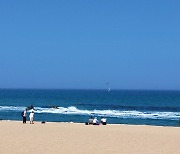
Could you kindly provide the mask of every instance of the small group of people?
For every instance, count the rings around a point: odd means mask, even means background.
[[[98,124],[106,125],[107,123],[107,119],[103,117],[101,117],[101,121],[99,122],[96,116],[94,119],[92,116],[91,116],[88,123],[85,124],[92,125],[100,125]]]
[[[30,124],[34,124],[34,111],[32,110],[29,115],[30,123]],[[27,111],[27,109],[22,112],[23,123],[26,123],[26,118],[28,109]]]

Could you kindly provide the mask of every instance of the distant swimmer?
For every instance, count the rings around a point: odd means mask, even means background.
[[[32,105],[30,106],[29,106],[25,109],[28,110],[34,109],[34,106]]]
[[[55,109],[59,109],[59,107],[57,106],[50,106],[50,107]]]

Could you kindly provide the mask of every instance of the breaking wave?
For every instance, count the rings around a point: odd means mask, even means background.
[[[37,107],[35,108],[35,112],[39,114],[58,114],[77,115],[90,115],[101,116],[110,117],[125,118],[150,119],[161,119],[172,120],[176,120],[180,118],[180,112],[171,112],[153,111],[147,111],[129,110],[82,110],[77,108],[73,106],[68,107],[48,108]],[[27,107],[21,106],[0,106],[0,112],[18,112],[22,111]]]

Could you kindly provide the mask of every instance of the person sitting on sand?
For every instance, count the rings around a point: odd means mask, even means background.
[[[29,116],[30,120],[30,124],[34,124],[33,119],[34,121],[34,111],[32,111]]]
[[[99,120],[98,122],[97,118],[96,116],[93,120],[93,125],[99,125]]]
[[[93,124],[93,117],[91,116],[89,120],[89,124]]]
[[[102,117],[101,119],[101,123],[102,125],[106,125],[107,121],[106,118]]]

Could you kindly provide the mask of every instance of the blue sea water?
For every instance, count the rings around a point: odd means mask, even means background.
[[[0,119],[5,120],[22,120],[21,113],[27,106],[33,105],[35,109],[35,121],[42,121],[65,122],[78,122],[82,123],[87,122],[90,116],[96,116],[99,120],[102,116],[107,118],[108,123],[115,124],[133,124],[144,125],[175,126],[179,126],[180,110],[180,91],[169,91],[135,90],[112,90],[109,92],[106,90],[46,90],[12,89],[0,89]],[[59,108],[52,108],[52,106],[56,106]]]

